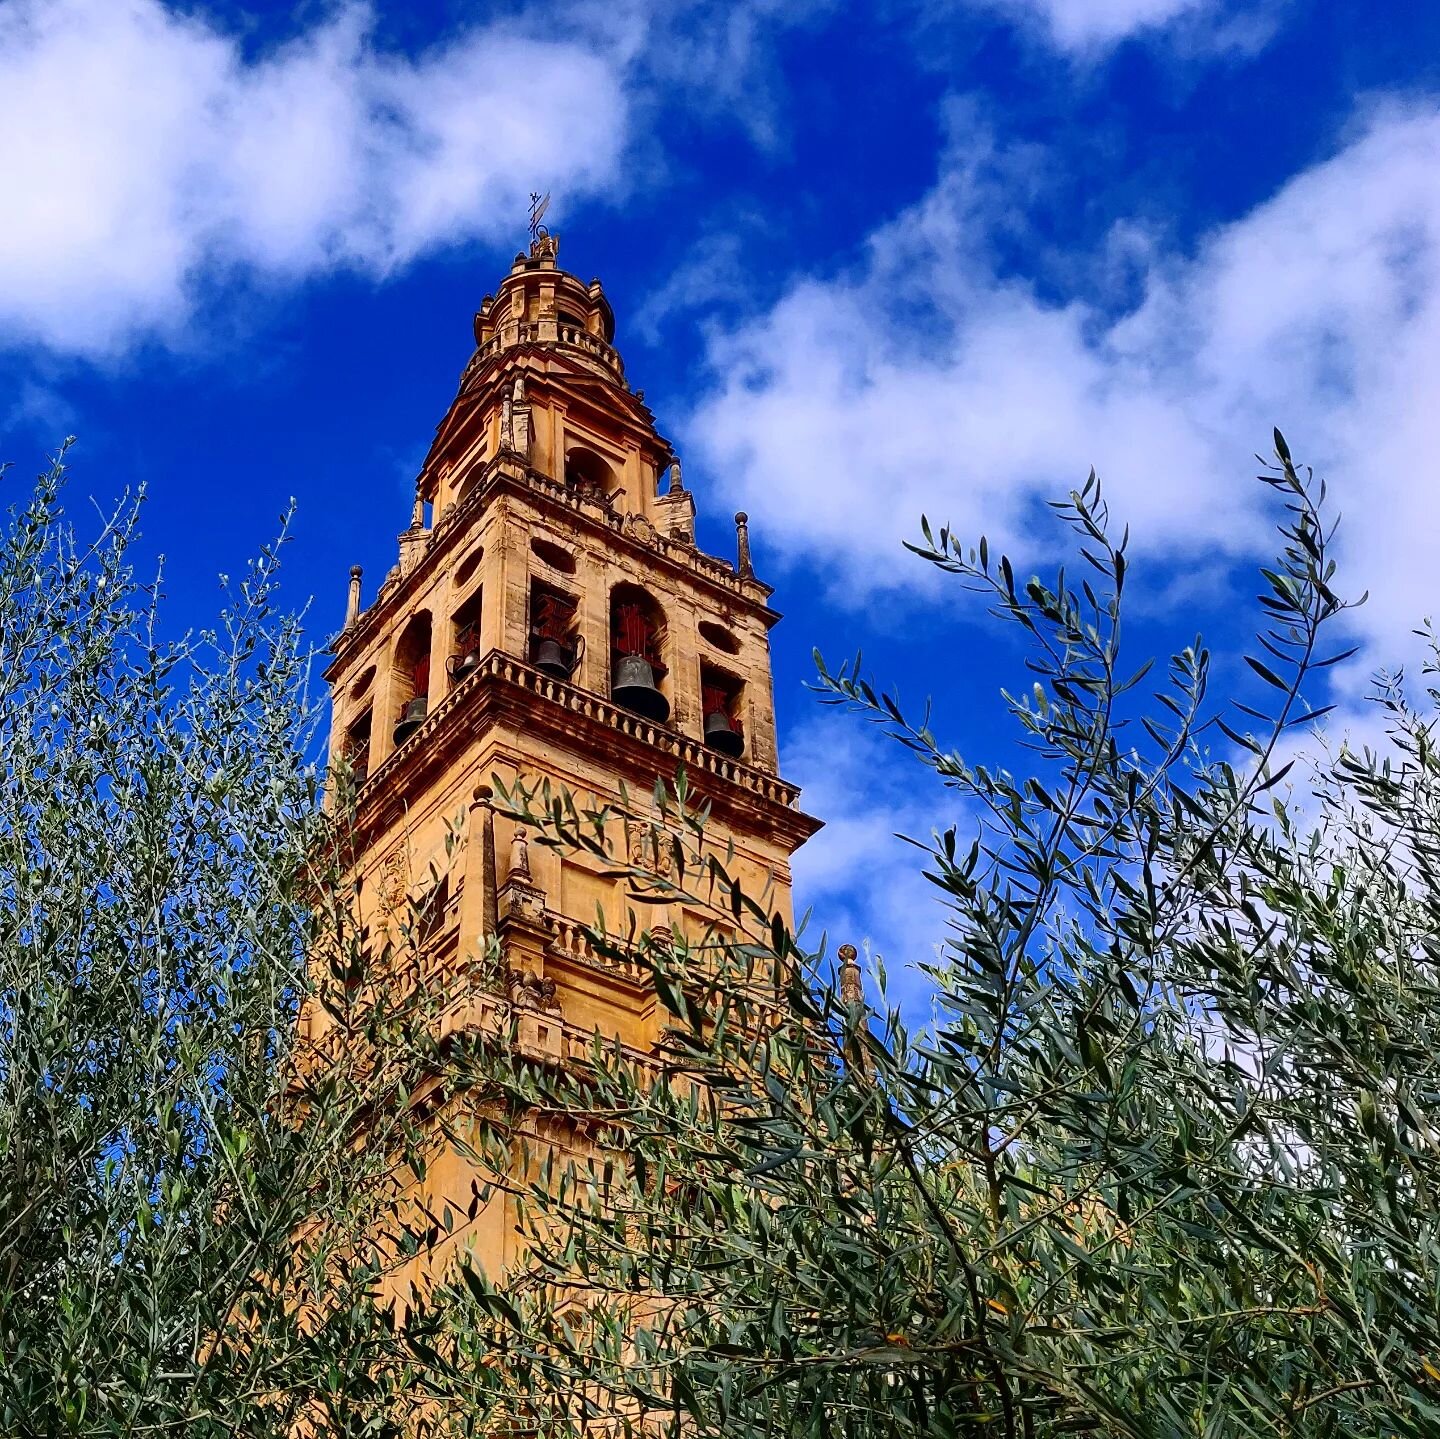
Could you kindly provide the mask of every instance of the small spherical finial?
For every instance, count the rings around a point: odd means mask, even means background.
[[[360,610],[361,592],[362,566],[355,565],[350,568],[345,623],[346,628],[355,623],[358,618]]]
[[[474,789],[472,797],[472,805],[481,806],[488,805],[493,795],[492,787],[487,784],[479,784]]]
[[[357,564],[351,567],[349,573],[350,578],[357,581],[363,578],[363,567]]]
[[[847,1005],[860,1002],[863,998],[863,992],[857,948],[851,944],[844,944],[838,950],[839,966],[839,986],[841,1002]]]
[[[751,556],[750,541],[748,529],[748,514],[740,510],[735,517],[737,532],[737,572],[742,579],[752,579],[754,574]]]

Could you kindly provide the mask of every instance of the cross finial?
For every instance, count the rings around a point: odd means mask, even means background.
[[[529,237],[532,246],[537,242],[543,231],[542,220],[549,206],[551,197],[547,190],[543,195],[539,192],[530,192],[529,225]]]

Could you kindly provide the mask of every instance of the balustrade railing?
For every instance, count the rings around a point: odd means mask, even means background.
[[[368,794],[397,766],[401,755],[420,754],[453,712],[465,702],[473,687],[495,680],[522,688],[576,715],[605,726],[652,749],[681,761],[691,773],[708,773],[751,792],[768,801],[791,808],[798,807],[799,788],[710,749],[702,743],[617,706],[597,694],[563,681],[507,654],[492,649],[469,676],[442,698],[402,749],[393,751],[360,788],[362,796]]]
[[[476,357],[482,361],[516,344],[550,342],[581,350],[599,361],[623,382],[624,367],[618,351],[606,341],[581,327],[547,322],[508,322],[499,323],[490,338],[477,348]],[[474,359],[466,372],[474,368]]]

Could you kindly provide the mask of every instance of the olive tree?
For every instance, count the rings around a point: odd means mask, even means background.
[[[1294,756],[1318,716],[1305,697],[1342,653],[1326,635],[1348,605],[1336,591],[1327,495],[1276,435],[1276,460],[1262,477],[1280,512],[1278,558],[1263,570],[1262,628],[1247,666],[1266,703],[1214,697],[1210,654],[1198,638],[1157,679],[1121,645],[1128,558],[1093,478],[1054,509],[1079,555],[1049,583],[1018,578],[1009,559],[930,526],[915,549],[1027,641],[1027,675],[1006,697],[1029,772],[967,760],[851,666],[819,669],[823,695],[878,723],[950,788],[972,822],[920,841],[938,898],[939,957],[920,962],[934,995],[934,1021],[910,1033],[879,974],[863,993],[854,964],[803,951],[762,897],[743,892],[705,835],[705,808],[683,783],[659,795],[671,877],[629,866],[615,843],[617,814],[521,785],[505,801],[554,843],[588,848],[631,882],[635,932],[593,938],[649,965],[670,1022],[661,1060],[647,1065],[598,1040],[582,1072],[513,1076],[515,1102],[584,1116],[597,1140],[589,1158],[554,1159],[523,1192],[534,1258],[492,1301],[488,1343],[505,1346],[509,1379],[546,1432],[577,1432],[606,1414],[630,1427],[698,1435],[1432,1435],[1440,1426],[1440,782],[1432,687],[1418,704],[1389,682],[1376,695],[1389,731],[1384,755],[1342,748],[1303,783]],[[708,938],[646,931],[645,901],[685,895],[729,912]]]
[[[390,981],[415,959],[413,910],[387,936],[360,930],[353,916],[343,774],[330,812],[319,801],[307,649],[298,619],[278,605],[278,544],[265,549],[233,587],[214,627],[167,639],[159,584],[137,579],[131,557],[140,503],[130,498],[81,539],[62,514],[63,466],[58,460],[11,512],[0,553],[0,1430],[27,1435],[260,1435],[473,1432],[481,1402],[416,1405],[417,1375],[434,1391],[424,1306],[398,1304],[390,1273],[433,1237],[433,1223],[403,1198],[434,1140],[410,1098],[441,1066],[428,1019],[443,995]],[[297,1023],[303,1007],[326,1018],[327,1045],[306,1044]]]

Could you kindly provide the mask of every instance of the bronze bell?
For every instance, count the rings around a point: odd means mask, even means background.
[[[721,710],[714,710],[705,715],[704,736],[707,746],[732,758],[740,757],[744,749],[743,735],[737,730],[728,714]]]
[[[478,650],[470,650],[460,654],[452,655],[446,664],[453,684],[458,686],[479,667],[480,657]]]
[[[558,640],[551,638],[541,638],[536,645],[534,666],[548,675],[567,681],[572,673],[573,663],[569,650]]]
[[[669,718],[670,703],[655,685],[653,666],[643,655],[620,655],[615,664],[612,697],[616,703],[646,718],[663,723]]]
[[[393,732],[393,741],[397,747],[403,744],[425,721],[428,710],[428,697],[422,695],[412,699],[407,703],[401,719],[396,725]]]

